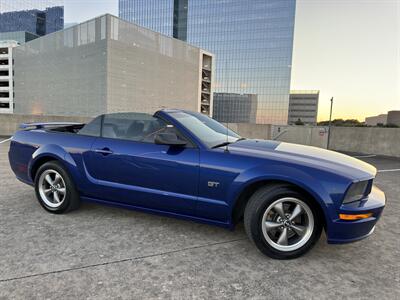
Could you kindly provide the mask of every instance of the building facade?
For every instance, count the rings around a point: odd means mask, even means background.
[[[14,48],[19,44],[15,41],[0,41],[0,113],[13,113],[14,103],[14,90],[13,75],[14,71],[13,67],[13,54]]]
[[[215,93],[231,94],[234,99],[237,94],[249,94],[258,96],[257,114],[255,122],[260,123],[287,124],[288,118],[288,113],[290,82],[294,26],[295,8],[296,4],[295,0],[227,0],[223,1],[207,0],[119,0],[119,14],[121,18],[162,33],[188,42],[188,43],[208,50],[215,54]],[[234,120],[235,113],[233,107],[229,119]],[[225,107],[224,114],[229,113],[231,108]],[[223,105],[214,106],[222,109]],[[217,112],[215,116],[221,115]]]
[[[365,118],[365,124],[369,126],[377,126],[378,124],[383,125],[387,124],[387,119],[388,115],[386,114],[380,114],[380,115],[368,117]]]
[[[24,114],[56,115],[65,116],[93,116],[104,113],[130,111],[152,113],[163,108],[176,108],[202,112],[212,115],[212,97],[210,98],[212,83],[212,54],[181,41],[160,34],[110,15],[105,15],[28,42],[14,49],[15,66],[15,113]]]
[[[11,41],[11,40],[15,41],[19,44],[23,44],[24,43],[39,37],[38,35],[34,34],[24,31],[15,31],[13,32],[0,32],[0,41]]]
[[[394,111],[389,111],[387,115],[387,123],[388,125],[392,125],[399,126],[400,128],[400,111],[398,110],[392,110]]]
[[[388,111],[388,113],[386,114],[381,114],[376,116],[366,117],[365,120],[365,124],[369,126],[374,126],[391,125],[400,126],[400,111],[398,110],[394,110],[392,111]]]
[[[13,54],[15,47],[19,45],[37,38],[46,34],[54,32],[62,29],[64,22],[64,14],[63,1],[59,0],[0,0],[0,113],[13,113],[14,109],[14,89],[15,83],[14,76],[14,64],[15,60]]]
[[[290,94],[288,117],[288,124],[290,125],[298,123],[301,123],[309,125],[316,125],[317,123],[318,108],[319,96],[319,91],[302,91],[298,90],[296,91],[291,91]]]
[[[59,0],[40,0],[36,1],[30,0],[0,0],[0,33],[9,32],[27,32],[37,36],[41,36],[63,29],[64,23],[64,12],[63,1]]]
[[[257,115],[257,95],[253,94],[245,94],[223,93],[214,93],[213,113],[213,117],[221,122],[228,123],[255,123]]]

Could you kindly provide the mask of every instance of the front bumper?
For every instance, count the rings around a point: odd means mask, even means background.
[[[367,237],[374,231],[375,225],[380,217],[384,208],[386,200],[385,195],[377,186],[373,186],[368,198],[363,200],[343,205],[340,208],[338,214],[361,214],[372,213],[371,217],[354,221],[348,221],[337,219],[333,220],[328,229],[327,233],[328,239],[328,243],[334,244],[354,242]]]

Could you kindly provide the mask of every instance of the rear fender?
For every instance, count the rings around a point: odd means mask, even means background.
[[[40,164],[45,160],[52,159],[59,161],[67,170],[72,176],[76,175],[77,166],[70,154],[61,147],[57,145],[53,144],[48,144],[38,148],[32,155],[32,159],[30,161],[28,165],[28,170],[29,178],[34,182],[34,173],[37,169]]]

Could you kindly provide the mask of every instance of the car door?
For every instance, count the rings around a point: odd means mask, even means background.
[[[123,203],[134,206],[189,215],[194,213],[198,190],[199,162],[199,149],[188,141],[187,146],[172,146],[156,144],[154,140],[155,134],[164,131],[177,131],[174,127],[162,120],[146,114],[128,113],[104,115],[102,130],[102,136],[96,139],[85,162],[88,175],[98,188],[95,196],[105,200]],[[181,133],[177,132],[179,138],[186,139]]]

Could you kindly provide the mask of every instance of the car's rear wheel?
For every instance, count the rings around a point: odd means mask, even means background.
[[[319,239],[322,229],[322,222],[318,210],[313,201],[306,196],[298,192],[289,185],[281,184],[277,184],[264,187],[255,192],[246,206],[244,218],[245,229],[247,234],[261,252],[273,258],[282,259],[289,259],[298,257],[310,250]]]
[[[64,213],[72,210],[78,208],[79,204],[79,195],[68,173],[60,163],[56,161],[51,161],[42,165],[38,170],[35,177],[35,190],[38,201],[47,211],[54,213]]]

